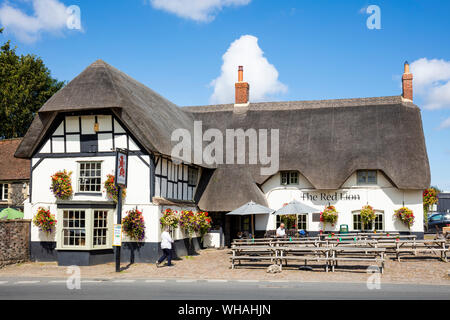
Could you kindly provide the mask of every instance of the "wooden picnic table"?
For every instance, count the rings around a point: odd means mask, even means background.
[[[380,263],[381,274],[384,272],[385,256],[385,248],[361,247],[354,247],[340,246],[338,247],[333,247],[331,251],[330,264],[331,262],[332,271],[334,272],[336,266],[338,266],[338,261],[354,261],[375,262]]]
[[[395,251],[397,260],[400,262],[400,254],[403,253],[416,255],[421,252],[424,253],[430,253],[439,254],[441,261],[448,262],[448,256],[449,249],[446,245],[446,239],[435,239],[433,240],[415,240],[395,241]]]
[[[231,249],[232,253],[232,257],[230,257],[232,266],[231,267],[233,270],[235,266],[235,261],[238,261],[240,265],[242,260],[247,260],[251,261],[255,260],[259,261],[264,260],[277,261],[277,257],[278,251],[274,246],[246,245],[240,246],[233,246]]]
[[[279,252],[277,256],[280,261],[280,268],[282,268],[282,262],[284,259],[286,266],[288,260],[303,260],[306,266],[308,261],[324,261],[325,263],[324,267],[327,273],[329,269],[329,256],[331,248],[325,247],[308,247],[292,245],[293,246],[282,246],[276,247]]]

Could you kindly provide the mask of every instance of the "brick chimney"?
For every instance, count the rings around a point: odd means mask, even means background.
[[[235,105],[247,105],[249,101],[249,85],[247,82],[243,82],[243,66],[239,66],[238,69],[238,81],[235,85]]]
[[[402,97],[406,100],[413,101],[413,74],[410,73],[409,64],[408,62],[405,62],[404,67],[404,73],[402,77],[402,86],[403,90]]]

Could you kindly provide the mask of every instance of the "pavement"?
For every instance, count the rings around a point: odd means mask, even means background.
[[[192,279],[205,280],[209,279],[236,280],[244,279],[265,281],[278,280],[333,283],[334,282],[363,283],[372,275],[368,270],[370,263],[362,263],[344,262],[333,272],[325,272],[322,262],[312,262],[308,264],[313,270],[299,270],[300,265],[292,263],[284,267],[281,273],[272,274],[266,272],[267,264],[252,263],[239,266],[234,269],[230,269],[229,250],[206,249],[201,251],[198,255],[186,257],[176,261],[173,268],[164,267],[158,268],[151,263],[122,264],[122,272],[115,273],[115,263],[109,263],[90,266],[80,266],[79,271],[82,279],[111,279],[115,280],[128,279]],[[381,283],[388,283],[434,285],[445,285],[450,286],[450,278],[449,274],[450,264],[440,261],[435,255],[426,257],[404,257],[400,263],[395,260],[386,261],[385,271],[381,276]],[[25,278],[52,278],[67,279],[70,267],[60,266],[55,262],[27,262],[22,264],[9,265],[0,269],[0,278],[20,277]]]
[[[237,280],[211,279],[206,280],[202,279],[81,279],[78,290],[75,281],[66,279],[56,278],[46,278],[0,277],[0,300],[15,300],[19,299],[42,300],[90,300],[94,299],[107,300],[113,299],[130,300],[261,300],[298,300],[325,299],[329,300],[362,299],[378,299],[389,300],[393,299],[450,300],[450,285],[433,285],[380,283],[379,289],[374,285],[370,290],[365,282],[351,283],[290,281],[286,280],[251,280],[247,279]]]

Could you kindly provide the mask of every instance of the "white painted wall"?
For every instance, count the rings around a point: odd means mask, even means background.
[[[423,217],[422,194],[422,190],[400,190],[394,187],[379,170],[377,177],[377,186],[358,186],[356,173],[349,177],[340,190],[315,190],[305,177],[300,174],[298,185],[281,185],[280,174],[276,174],[263,184],[262,189],[265,194],[269,207],[275,210],[281,208],[284,204],[294,200],[299,201],[317,209],[317,212],[321,212],[327,204],[334,205],[339,213],[338,221],[333,229],[328,223],[324,228],[323,223],[312,221],[312,215],[308,215],[308,225],[310,231],[329,230],[338,230],[340,224],[348,224],[350,231],[353,228],[352,211],[358,211],[367,203],[376,209],[384,212],[384,227],[386,231],[408,231],[408,228],[403,224],[395,219],[394,215],[394,211],[404,205],[412,210],[415,216],[415,222],[410,231],[417,232],[423,232]],[[256,230],[268,230],[276,228],[276,216],[272,215],[270,216],[256,216],[255,225]],[[350,196],[359,197],[359,200],[346,200],[344,199],[332,200],[321,199],[321,193],[334,196],[335,192]],[[312,199],[306,195],[313,195],[317,196],[317,200]]]

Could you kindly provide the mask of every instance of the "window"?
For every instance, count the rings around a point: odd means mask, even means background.
[[[94,247],[99,246],[103,246],[107,244],[108,219],[107,221],[108,212],[103,210],[94,210],[94,216],[93,237],[93,245]]]
[[[288,171],[284,172],[281,172],[281,184],[284,185],[298,184],[299,182],[299,175],[297,171]]]
[[[430,221],[440,221],[442,219],[442,215],[438,214],[437,215],[433,215],[430,219]]]
[[[376,217],[374,221],[374,230],[379,231],[383,231],[384,229],[383,218],[383,214],[381,213],[377,213],[376,211]]]
[[[87,250],[94,249],[104,249],[112,247],[111,233],[112,225],[112,215],[109,210],[103,209],[59,209],[58,214],[62,219],[62,227],[58,222],[57,227],[57,249],[70,249],[79,250],[83,249]]]
[[[375,211],[376,216],[375,220],[364,228],[364,230],[369,231],[383,231],[384,229],[384,221],[383,219],[384,215],[382,211]],[[363,227],[360,212],[358,211],[354,211],[353,214],[353,230],[355,231],[359,231],[363,230]]]
[[[305,214],[300,214],[298,215],[297,216],[297,228],[300,229],[307,230],[307,215]]]
[[[79,181],[78,188],[79,192],[101,192],[101,162],[79,162]]]
[[[188,184],[191,185],[196,186],[197,184],[197,178],[198,170],[194,168],[190,168],[189,166],[188,171]]]
[[[251,232],[250,223],[250,217],[248,216],[243,216],[242,219],[242,230],[244,231]]]
[[[360,185],[376,185],[377,183],[377,171],[375,170],[361,170],[357,171],[357,184]]]
[[[8,200],[8,186],[9,188],[8,184],[0,184],[0,201],[4,201]]]
[[[86,221],[86,214],[84,210],[64,210],[63,215],[63,243],[64,247],[74,247],[85,246],[86,242],[86,227],[85,229]]]
[[[284,223],[286,229],[296,229],[300,230],[301,229],[306,230],[308,229],[308,225],[307,223],[308,219],[308,215],[306,214],[300,214],[296,215],[288,215],[284,216],[280,215],[277,215],[276,220],[276,225],[277,229],[279,227],[281,223]]]
[[[361,216],[358,211],[358,213],[353,213],[353,230],[362,230],[362,227]]]

